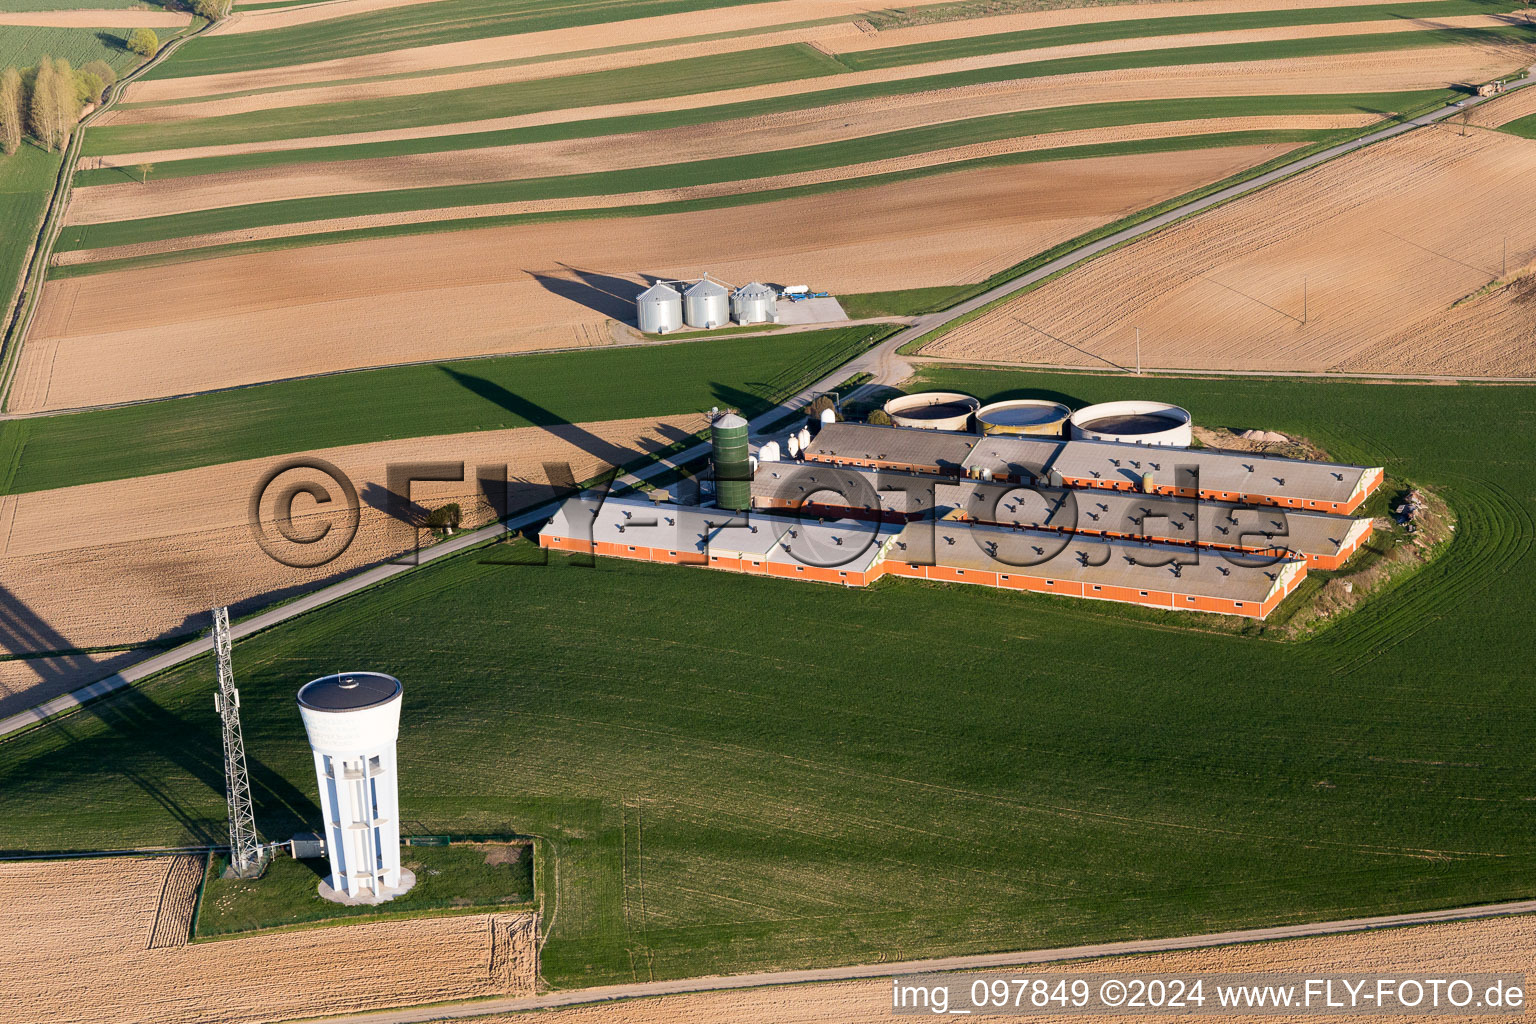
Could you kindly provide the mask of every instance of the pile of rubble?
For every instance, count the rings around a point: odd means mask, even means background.
[[[1418,525],[1415,520],[1427,510],[1427,503],[1418,490],[1409,490],[1401,502],[1392,509],[1399,523],[1403,525],[1406,532],[1413,533],[1417,531]]]

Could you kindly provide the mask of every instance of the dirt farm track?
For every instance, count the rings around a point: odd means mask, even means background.
[[[302,930],[191,944],[187,940],[204,859],[186,856],[0,863],[0,955],[5,961],[5,983],[0,986],[0,1019],[16,1024],[234,1024],[482,996],[532,993],[536,982],[535,926],[532,915],[468,915]],[[347,984],[334,984],[339,962],[349,965]]]

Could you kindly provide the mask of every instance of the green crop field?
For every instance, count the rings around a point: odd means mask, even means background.
[[[357,371],[100,411],[5,421],[0,430],[0,494],[153,474],[262,456],[382,440],[473,431],[691,413],[722,405],[757,414],[850,358],[890,329],[874,325],[747,339],[727,339],[580,352],[504,357]]]
[[[278,67],[446,43],[730,7],[759,0],[565,0],[557,5],[545,0],[454,0],[452,4],[406,7],[333,19],[311,24],[238,35],[208,37],[192,41],[146,78],[171,78]]]
[[[1529,115],[1502,126],[1502,130],[1527,139],[1536,139],[1536,115]]]
[[[129,28],[69,28],[26,26],[2,26],[0,30],[0,68],[11,66],[23,68],[34,66],[43,55],[68,60],[76,69],[93,60],[106,60],[120,75],[141,63],[143,58],[127,50],[124,44]],[[162,37],[171,34],[162,29]]]
[[[25,267],[25,261],[33,243],[62,160],[60,155],[47,152],[28,144],[9,157],[0,156],[0,336],[4,333],[6,317]]]
[[[968,37],[932,42],[859,51],[843,55],[838,58],[849,68],[860,71],[887,68],[988,54],[1129,39],[1310,25],[1362,23],[1381,20],[1405,20],[1506,13],[1518,7],[1509,0],[1431,0],[1420,2],[1360,6],[1356,5],[1189,16],[1119,20]]]
[[[972,588],[890,580],[864,592],[668,566],[542,558],[526,545],[489,547],[458,556],[241,642],[234,650],[259,827],[276,839],[316,824],[313,767],[292,697],[303,681],[345,665],[394,672],[406,685],[400,748],[402,813],[425,830],[532,833],[559,871],[540,871],[548,936],[542,972],[559,986],[672,977],[1167,935],[1532,897],[1536,885],[1536,831],[1530,827],[1533,639],[1536,394],[1531,388],[1119,377],[952,369],[924,380],[986,399],[1028,394],[1085,402],[1144,396],[1181,403],[1202,423],[1273,428],[1314,438],[1339,457],[1370,462],[1444,493],[1460,518],[1454,542],[1439,560],[1308,641],[1286,643],[1173,627],[1155,612]],[[218,840],[225,826],[218,721],[209,704],[213,666],[203,659],[0,745],[0,849],[76,849]]]
[[[664,188],[677,188],[821,170],[1021,136],[1111,126],[1226,117],[1366,112],[1382,116],[1451,99],[1453,92],[1412,92],[1390,94],[1227,97],[1092,104],[1003,114],[954,121],[832,143],[700,161],[515,181],[404,189],[288,200],[67,228],[60,235],[57,250],[97,248],[313,220],[492,204],[624,194]],[[1071,158],[1059,152],[1040,150],[1029,154],[1036,160]]]

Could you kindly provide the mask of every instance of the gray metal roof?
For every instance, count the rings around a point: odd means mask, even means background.
[[[316,679],[306,684],[299,690],[297,699],[301,706],[317,711],[342,713],[361,710],[385,704],[401,695],[403,687],[397,679],[386,674],[374,672],[345,672]]]
[[[1340,503],[1348,501],[1371,468],[1212,449],[1142,446],[1100,441],[1078,440],[1064,442],[1062,449],[1050,468],[1066,477],[1139,483],[1144,473],[1151,472],[1158,486],[1193,487],[1197,471],[1200,490],[1251,494]]]
[[[722,429],[734,429],[748,426],[747,420],[738,414],[733,412],[726,412],[718,417],[715,421],[713,425]]]
[[[1022,436],[988,436],[847,423],[829,425],[814,441],[808,452],[852,459],[918,466],[961,466],[966,472],[986,470],[1049,480],[1049,471],[1077,479],[1140,484],[1144,473],[1151,472],[1158,486],[1189,487],[1194,481],[1190,468],[1197,470],[1200,489],[1329,502],[1346,503],[1374,468],[1212,449],[1162,447],[1089,440],[1066,441]]]
[[[927,513],[934,508],[933,487],[934,477],[840,466],[828,463],[773,462],[759,464],[752,486],[753,499],[774,499],[799,504],[814,498],[819,504],[871,509],[911,516]]]
[[[638,295],[637,301],[665,301],[680,300],[680,293],[669,285],[662,282],[657,282]]]
[[[566,501],[540,534],[627,546],[645,547],[694,555],[757,559],[865,571],[880,559],[880,547],[896,534],[898,527],[851,520],[821,522],[755,511],[744,515],[721,509],[659,503],[633,496],[611,497],[600,503],[591,497],[577,497]]]
[[[1164,545],[940,520],[907,524],[889,554],[894,559],[928,562],[957,569],[1019,574],[1096,585],[1258,603],[1267,599],[1297,563],[1257,567],[1237,565],[1219,555]]]
[[[694,298],[711,297],[725,297],[729,294],[726,288],[710,279],[704,278],[692,285],[684,292],[685,296]]]
[[[1025,527],[1142,533],[1156,540],[1261,548],[1268,547],[1324,556],[1335,555],[1367,528],[1369,521],[1321,512],[1211,501],[1197,501],[1192,498],[1106,490],[1039,487],[1029,490],[1012,484],[964,480],[939,483],[936,492],[938,505],[960,510],[973,519]]]
[[[995,474],[1005,474],[1032,480],[1044,477],[1047,469],[1060,452],[1064,442],[1050,438],[1004,435],[988,435],[980,438],[964,465],[966,472],[990,470]]]
[[[777,291],[759,282],[754,281],[736,291],[736,296],[744,298],[777,298]]]
[[[862,423],[841,422],[824,425],[807,450],[807,458],[825,457],[917,466],[934,466],[958,472],[980,437],[969,433],[871,425]]]

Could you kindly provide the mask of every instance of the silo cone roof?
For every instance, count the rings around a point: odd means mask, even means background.
[[[735,413],[727,413],[719,417],[713,425],[723,430],[747,427],[748,423],[742,416]]]
[[[711,280],[706,278],[689,287],[684,294],[691,298],[726,297],[729,293],[723,286]]]
[[[637,301],[658,301],[675,299],[680,297],[678,292],[670,286],[661,282],[657,282],[637,297]]]
[[[772,289],[759,282],[752,282],[736,291],[737,296],[744,298],[769,298],[776,297],[777,293]]]

